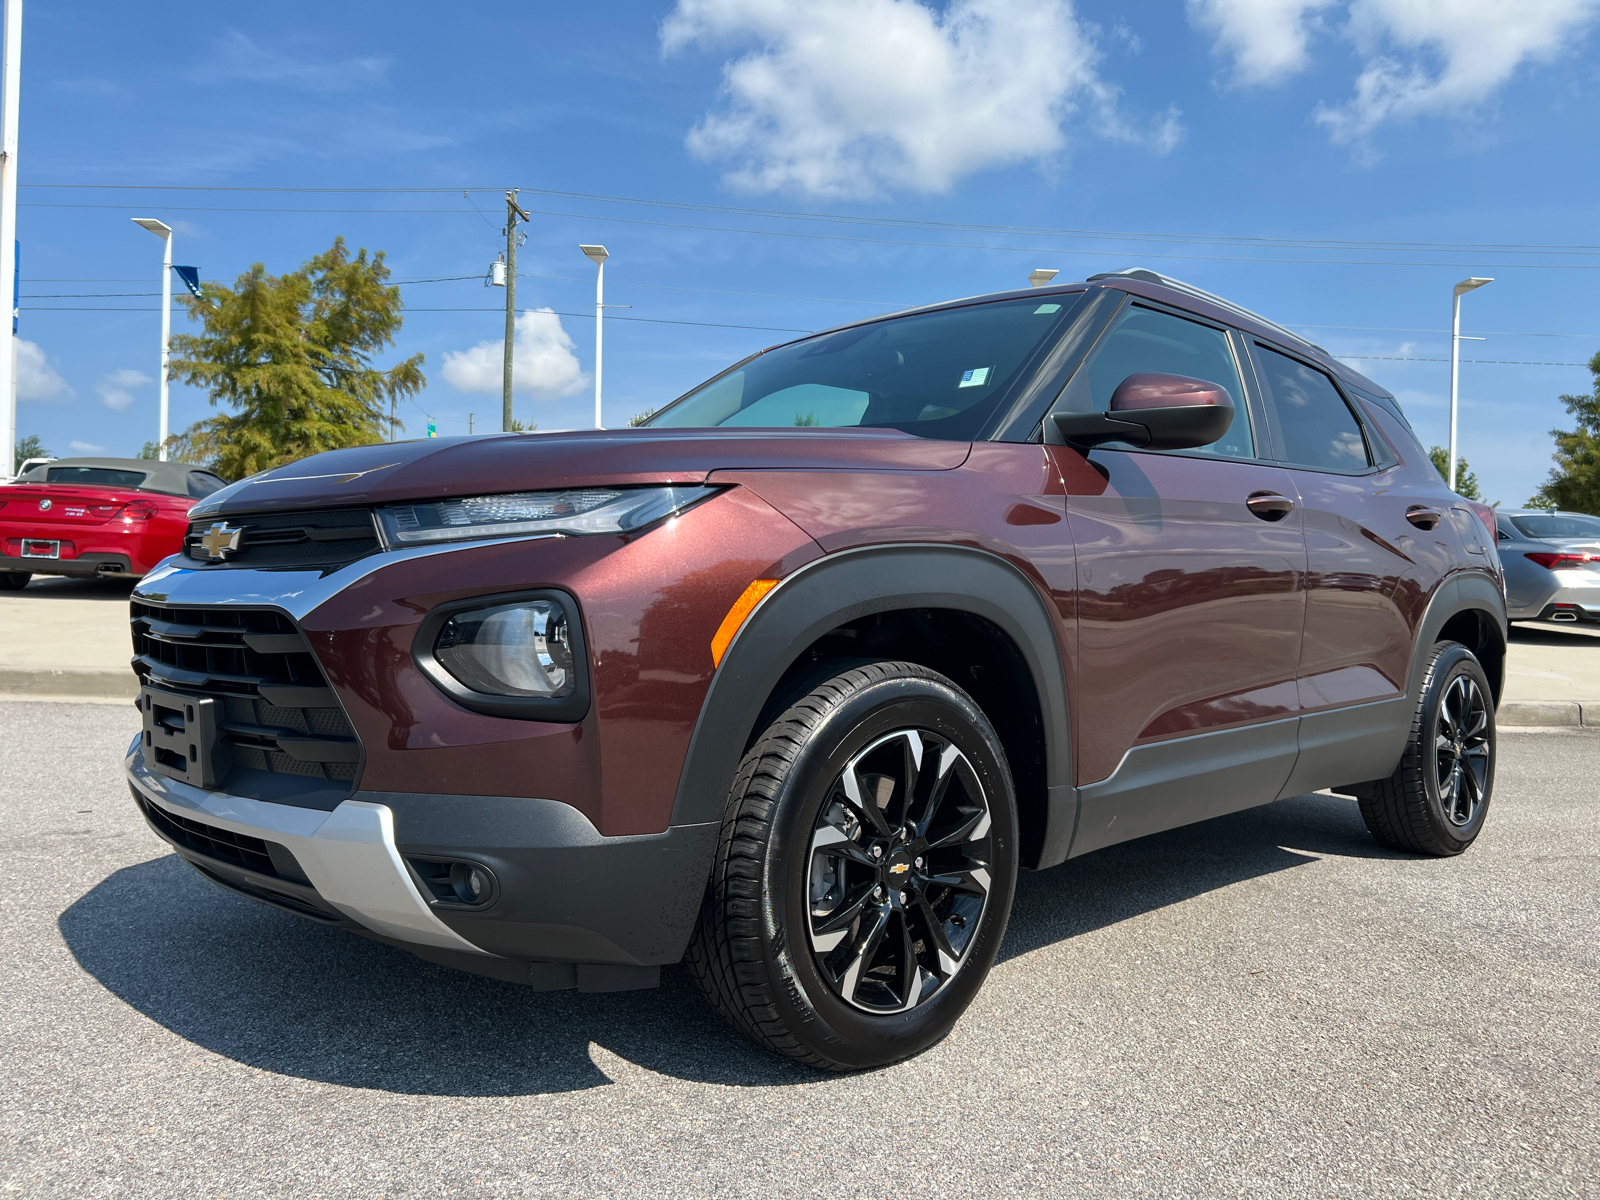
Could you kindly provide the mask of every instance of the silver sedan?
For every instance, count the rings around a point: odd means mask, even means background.
[[[1600,517],[1563,511],[1524,510],[1497,512],[1498,550],[1505,569],[1508,617],[1512,620],[1550,620],[1560,622],[1600,622]]]

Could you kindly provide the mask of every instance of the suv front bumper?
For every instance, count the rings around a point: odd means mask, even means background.
[[[405,948],[431,961],[539,987],[607,990],[652,985],[662,964],[679,961],[693,929],[718,832],[715,824],[677,826],[655,835],[603,838],[578,810],[560,802],[527,798],[357,792],[327,812],[200,789],[147,768],[138,738],[125,759],[126,776],[150,827],[200,872],[221,886],[302,916],[344,926]],[[408,857],[464,859],[489,866],[499,883],[495,902],[483,911],[438,904],[407,861]]]

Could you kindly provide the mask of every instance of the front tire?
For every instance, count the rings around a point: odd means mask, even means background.
[[[827,1070],[851,1070],[885,1065],[917,1053],[944,1037],[973,999],[994,961],[1009,917],[1017,868],[1015,799],[1002,745],[982,710],[948,679],[914,663],[880,662],[854,667],[818,685],[772,722],[744,758],[730,793],[710,883],[685,962],[707,999],[730,1023],[766,1048]]]
[[[1378,843],[1391,849],[1433,856],[1451,856],[1462,853],[1481,832],[1492,796],[1496,755],[1496,733],[1493,694],[1480,662],[1463,644],[1443,641],[1433,648],[1407,745],[1399,765],[1391,778],[1363,785],[1358,796],[1362,817]]]

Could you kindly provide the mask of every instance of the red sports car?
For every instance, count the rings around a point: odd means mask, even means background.
[[[88,578],[102,576],[136,579],[148,573],[159,561],[181,550],[189,511],[195,501],[225,487],[223,479],[191,464],[132,459],[82,458],[56,460],[35,465],[12,483],[0,487],[0,587],[13,590],[25,587],[34,573]]]

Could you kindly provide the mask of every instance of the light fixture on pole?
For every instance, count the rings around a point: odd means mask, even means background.
[[[1032,271],[1028,278],[1029,286],[1034,287],[1043,286],[1051,282],[1060,272],[1055,269],[1038,268]]]
[[[1454,492],[1457,482],[1457,424],[1459,363],[1460,319],[1461,295],[1493,282],[1493,278],[1471,277],[1456,284],[1453,289],[1452,310],[1452,337],[1450,367],[1450,395],[1447,485]]]
[[[169,396],[168,373],[171,302],[172,228],[155,218],[133,218],[134,223],[164,239],[162,278],[160,372],[159,377],[159,426],[158,457],[161,462],[167,461],[167,445],[169,418]]]
[[[597,266],[596,299],[595,354],[594,427],[603,430],[602,411],[602,390],[603,318],[604,305],[603,296],[603,283],[604,265],[610,254],[603,245],[580,245],[579,249]]]

